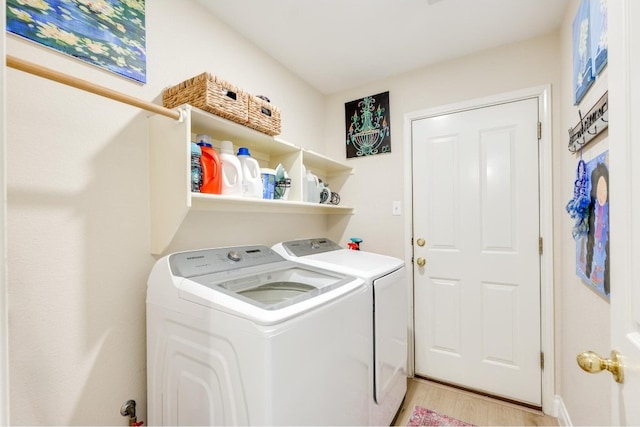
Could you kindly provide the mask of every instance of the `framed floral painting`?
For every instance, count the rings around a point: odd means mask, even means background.
[[[6,24],[7,32],[40,44],[141,83],[146,83],[146,57],[145,0],[6,0]]]

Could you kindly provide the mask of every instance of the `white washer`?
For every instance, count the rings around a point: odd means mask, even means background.
[[[264,245],[199,250],[172,254],[157,261],[149,276],[147,294],[147,329],[148,425],[363,425],[368,423],[367,383],[371,326],[362,314],[368,310],[371,292],[362,279],[286,260]]]
[[[373,312],[372,329],[373,338],[370,353],[370,377],[369,381],[370,405],[369,425],[391,425],[406,393],[407,381],[408,292],[406,269],[403,260],[388,256],[363,251],[349,250],[326,238],[316,238],[282,242],[271,247],[285,258],[319,268],[323,268],[362,278],[371,290],[370,313]]]

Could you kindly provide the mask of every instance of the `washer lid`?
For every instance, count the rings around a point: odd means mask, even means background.
[[[191,281],[262,309],[272,311],[281,309],[327,293],[353,282],[355,278],[339,273],[318,270],[308,266],[288,262],[263,271],[239,271],[236,276],[214,274],[189,278]]]
[[[271,309],[278,305],[303,296],[318,289],[312,286],[302,283],[294,282],[273,282],[245,289],[237,293]]]
[[[218,310],[241,316],[260,324],[271,324],[279,322],[313,309],[330,301],[364,287],[364,281],[350,275],[287,260],[268,247],[260,245],[197,250],[169,255],[169,266],[172,277],[171,281],[178,290],[179,298]]]
[[[288,261],[281,265],[281,270],[266,270],[259,273],[232,275],[226,278],[213,275],[179,279],[178,288],[179,298],[204,306],[248,319],[255,323],[266,325],[275,324],[300,315],[349,294],[365,292],[366,288],[363,280],[343,274],[328,272],[309,266],[302,265],[290,267],[298,263]]]

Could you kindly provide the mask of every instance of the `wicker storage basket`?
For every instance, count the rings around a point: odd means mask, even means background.
[[[173,108],[183,104],[189,104],[195,107],[244,125],[248,125],[248,103],[249,95],[231,84],[208,73],[203,73],[163,91],[163,105],[167,108]]]
[[[256,96],[250,95],[249,97],[248,110],[248,121],[247,126],[254,129],[269,135],[274,136],[280,134],[281,130],[281,117],[279,109],[268,102]]]

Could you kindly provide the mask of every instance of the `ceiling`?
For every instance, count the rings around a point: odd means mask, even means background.
[[[197,0],[233,29],[322,93],[329,94],[481,50],[530,38],[550,32],[559,27],[569,0]]]

